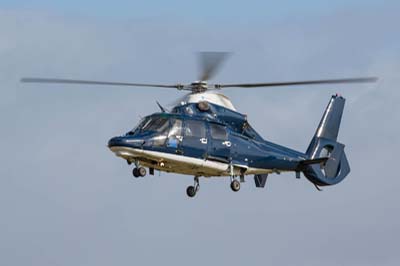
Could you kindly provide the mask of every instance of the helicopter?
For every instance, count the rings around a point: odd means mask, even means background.
[[[134,164],[132,172],[134,177],[144,177],[148,173],[153,176],[155,171],[175,173],[193,176],[194,184],[187,187],[186,194],[190,197],[194,197],[200,189],[199,177],[229,177],[231,191],[238,192],[247,175],[253,176],[256,187],[261,188],[265,187],[268,175],[286,172],[293,172],[296,178],[301,178],[301,173],[317,188],[335,185],[342,181],[350,172],[350,166],[344,150],[345,146],[337,140],[346,98],[336,94],[331,97],[308,147],[304,153],[266,140],[250,125],[247,116],[237,111],[229,98],[218,91],[225,88],[245,88],[355,83],[377,82],[377,77],[313,80],[282,82],[215,84],[207,83],[214,76],[229,53],[222,52],[199,52],[201,71],[198,81],[187,84],[171,84],[173,85],[82,80],[51,78],[22,78],[20,82],[37,83],[50,83],[147,87],[170,88],[189,92],[170,110],[157,103],[161,111],[143,117],[135,128],[122,135],[111,138],[108,142],[108,148],[117,156],[126,161],[129,165]]]

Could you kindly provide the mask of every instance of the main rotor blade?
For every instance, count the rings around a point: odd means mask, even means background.
[[[28,83],[47,83],[68,84],[75,84],[96,85],[102,85],[123,86],[131,86],[148,87],[152,87],[169,88],[184,89],[185,86],[180,84],[173,85],[151,84],[134,83],[116,82],[93,81],[83,80],[64,79],[42,78],[23,78],[22,77],[21,82]]]
[[[200,81],[206,81],[212,79],[212,78],[220,68],[223,62],[226,60],[230,53],[226,52],[199,52],[198,54],[200,69],[201,72],[199,78]]]
[[[235,87],[243,88],[264,87],[287,86],[307,85],[328,84],[333,84],[356,83],[366,83],[375,82],[379,79],[376,77],[364,77],[360,78],[354,78],[338,79],[316,80],[301,81],[283,82],[261,83],[255,83],[233,84],[215,84],[214,87],[215,89]]]

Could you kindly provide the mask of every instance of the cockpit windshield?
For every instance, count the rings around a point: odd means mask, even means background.
[[[145,118],[140,121],[138,125],[134,129],[127,133],[127,135],[136,136],[134,135],[142,136],[145,134],[146,141],[143,144],[153,147],[159,147],[167,145],[169,147],[177,147],[182,139],[182,120],[175,118],[171,118],[167,116],[161,115],[154,115]]]
[[[169,125],[169,121],[167,118],[163,117],[150,117],[146,122],[141,129],[141,131],[148,131],[161,132],[165,131],[168,127]]]
[[[127,133],[127,135],[134,135],[138,133],[149,132],[159,132],[157,133],[165,132],[169,127],[169,119],[164,117],[154,116],[150,117],[147,117],[141,120],[138,125],[134,129]]]

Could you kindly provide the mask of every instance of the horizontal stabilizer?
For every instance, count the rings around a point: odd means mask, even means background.
[[[299,165],[302,166],[316,164],[325,163],[330,158],[326,157],[323,157],[319,158],[311,159],[300,161]]]

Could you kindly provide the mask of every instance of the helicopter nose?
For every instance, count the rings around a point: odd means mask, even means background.
[[[110,148],[116,146],[120,146],[124,144],[124,141],[123,137],[115,137],[111,138],[108,142],[108,147]]]
[[[122,136],[112,137],[108,142],[108,146],[109,148],[118,146],[122,146],[135,148],[139,148],[144,142],[144,140],[140,138],[140,139],[130,137]]]

